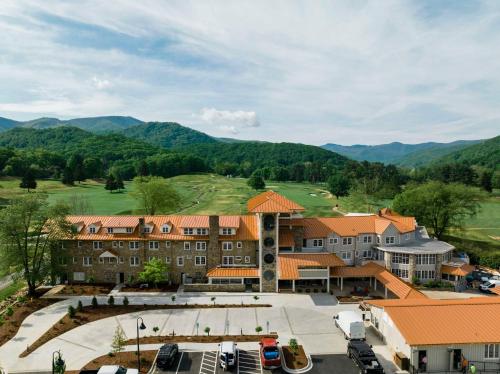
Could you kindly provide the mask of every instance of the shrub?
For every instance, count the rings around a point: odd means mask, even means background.
[[[108,301],[108,305],[113,306],[115,303],[114,297],[111,295],[110,297],[109,295]]]
[[[123,331],[121,327],[117,326],[115,330],[115,334],[114,334],[111,346],[112,350],[113,353],[117,353],[123,351],[127,340]]]
[[[299,347],[296,339],[295,338],[291,338],[289,341],[289,346],[293,353],[296,355],[298,354],[298,349]]]
[[[12,306],[8,306],[10,307],[7,307],[5,314],[10,317],[11,316],[14,314],[14,308],[13,310]]]
[[[158,326],[154,326],[152,329],[155,335],[156,334],[159,332],[159,327]]]
[[[92,284],[95,283],[95,278],[92,276],[91,275],[88,279],[88,283]]]
[[[123,304],[124,306],[128,306],[129,304],[129,302],[128,297],[125,296],[123,300]]]
[[[76,308],[78,312],[82,312],[83,310],[83,305],[81,300],[79,300],[77,306],[77,308]]]
[[[22,303],[26,302],[27,301],[27,297],[25,296],[18,296],[17,298],[17,302]]]
[[[98,302],[96,296],[93,296],[91,303],[92,307],[94,307],[94,308],[98,306]]]
[[[258,333],[256,334],[260,334],[263,330],[264,329],[260,326],[257,326],[255,329],[255,331]]]
[[[208,327],[205,327],[204,331],[207,335],[208,336],[209,336],[211,328],[210,330],[210,327],[206,326]]]
[[[175,303],[176,297],[177,296],[173,295],[171,297],[172,302]]]
[[[258,301],[259,300],[259,296],[256,295],[253,297],[255,301]]]
[[[212,295],[211,300],[214,304],[214,306],[216,302],[216,298],[214,295],[213,297]]]
[[[68,308],[68,313],[69,317],[73,319],[73,317],[74,319],[76,315],[76,311],[75,308],[71,305],[69,305]]]

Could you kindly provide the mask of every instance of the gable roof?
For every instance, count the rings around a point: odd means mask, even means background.
[[[472,272],[474,269],[475,271],[475,266],[464,263],[465,264],[459,265],[461,266],[444,265],[444,263],[441,267],[441,271],[442,273],[447,274],[459,276],[465,276]]]
[[[278,254],[278,261],[279,279],[284,280],[295,280],[299,279],[299,268],[316,267],[320,266],[323,267],[328,267],[345,266],[345,263],[338,257],[334,254],[330,253],[292,253],[288,254]]]
[[[139,223],[139,217],[135,216],[110,216],[103,220],[103,227],[115,228],[119,228],[136,227]]]
[[[231,278],[233,277],[238,278],[242,277],[247,278],[259,278],[259,268],[243,267],[232,267],[224,268],[218,267],[209,270],[206,276],[209,278],[215,277],[220,278],[227,278],[225,277]]]
[[[292,213],[297,211],[301,211],[305,210],[302,206],[298,204],[271,190],[270,190],[255,196],[248,201],[247,206],[248,211],[254,213]]]
[[[240,216],[219,216],[219,227],[224,228],[238,228],[240,225]]]
[[[394,323],[408,344],[412,346],[427,345],[470,344],[500,343],[500,328],[498,328],[500,312],[500,298],[494,297],[474,297],[469,299],[449,300],[424,299],[404,300],[371,300],[366,303],[383,308]]]

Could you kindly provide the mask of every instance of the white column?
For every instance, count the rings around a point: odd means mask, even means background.
[[[377,288],[377,279],[375,278],[373,278],[374,282],[374,289],[376,292]]]
[[[296,289],[295,286],[295,280],[292,280],[292,290],[295,294]]]
[[[340,280],[340,289],[342,292],[343,288],[343,277],[341,277]]]
[[[388,295],[388,291],[387,286],[384,286],[385,292],[385,297],[387,300]]]
[[[330,278],[327,278],[327,292],[330,293]]]

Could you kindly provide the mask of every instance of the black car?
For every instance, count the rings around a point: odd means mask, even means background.
[[[171,368],[176,359],[179,350],[177,344],[164,344],[159,350],[157,358],[156,365],[159,369],[165,370]]]
[[[384,369],[383,369],[370,346],[366,342],[359,340],[351,340],[348,344],[347,354],[356,364],[359,368],[361,374],[384,374]]]

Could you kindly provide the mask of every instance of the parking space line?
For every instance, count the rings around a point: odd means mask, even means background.
[[[201,361],[199,374],[215,374],[217,369],[217,365],[218,353],[217,351],[204,351],[202,357]]]
[[[179,362],[176,369],[176,374],[178,374],[179,369],[183,358],[184,352],[181,352],[181,356],[180,357]]]

